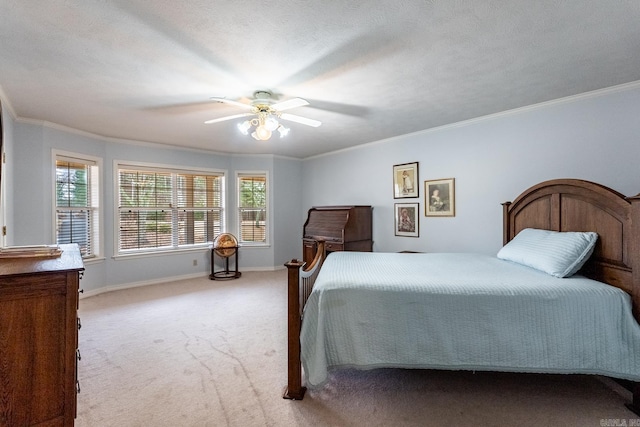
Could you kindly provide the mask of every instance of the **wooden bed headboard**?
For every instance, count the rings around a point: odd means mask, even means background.
[[[607,187],[588,181],[573,179],[558,179],[540,183],[526,190],[512,202],[503,202],[503,244],[507,243],[520,231],[525,228],[536,228],[557,231],[595,231],[599,237],[593,254],[580,273],[588,277],[622,289],[632,296],[634,316],[640,323],[640,195],[633,197],[627,197]]]

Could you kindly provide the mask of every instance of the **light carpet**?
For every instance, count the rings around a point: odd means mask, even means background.
[[[365,371],[345,370],[332,372],[328,383],[320,390],[310,390],[301,402],[281,398],[286,379],[286,270],[272,272],[245,272],[239,280],[212,281],[205,277],[111,292],[81,299],[79,313],[83,323],[78,337],[82,358],[79,364],[78,426],[431,426],[454,425],[494,426],[539,426],[543,425],[592,426],[640,423],[640,419],[623,406],[632,395],[612,381],[591,376],[577,376],[387,369]]]

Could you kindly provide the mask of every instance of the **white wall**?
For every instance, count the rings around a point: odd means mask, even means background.
[[[245,249],[241,255],[240,266],[248,265],[255,269],[262,269],[283,268],[284,262],[294,256],[298,256],[302,251],[301,239],[302,235],[302,223],[298,229],[291,225],[299,223],[302,206],[300,202],[302,189],[300,180],[302,160],[266,155],[232,155],[231,160],[231,167],[234,173],[230,178],[235,179],[235,171],[264,171],[268,172],[268,202],[271,214],[268,220],[270,233],[268,237],[269,248],[254,247]],[[237,229],[236,215],[229,215],[231,230]],[[235,192],[228,197],[228,206],[235,206],[237,194]]]
[[[227,174],[226,190],[228,231],[235,234],[235,170],[266,170],[272,180],[299,182],[301,161],[292,159],[278,158],[277,162],[281,170],[274,174],[274,156],[238,156],[177,148],[173,147],[102,138],[54,125],[22,121],[12,122],[15,133],[13,164],[14,168],[13,178],[15,183],[14,196],[9,209],[14,212],[14,245],[54,243],[52,204],[53,175],[52,148],[103,158],[104,260],[85,262],[86,270],[82,284],[87,293],[101,289],[155,282],[166,279],[208,274],[210,270],[210,254],[207,249],[150,256],[114,258],[115,248],[114,216],[115,210],[114,174],[113,167],[114,159],[177,166],[224,170]],[[301,186],[283,186],[282,195],[277,184],[270,186],[271,219],[270,224],[272,230],[279,228],[277,240],[272,237],[270,246],[263,248],[241,247],[239,255],[240,270],[260,270],[281,268],[291,247],[288,242],[300,240],[299,232],[280,226],[300,219]],[[193,260],[197,260],[197,266],[193,267]]]
[[[1,193],[0,196],[0,230],[3,225],[7,227],[7,236],[0,236],[0,245],[8,246],[13,245],[14,227],[14,219],[13,210],[8,207],[13,205],[14,191],[14,170],[13,166],[14,150],[14,120],[10,113],[9,107],[4,98],[0,96],[3,104],[2,112],[3,130],[3,150],[5,154],[6,161],[2,166],[2,182],[0,182]]]
[[[53,125],[15,120],[5,112],[6,185],[8,244],[52,243],[52,175],[51,149],[56,149],[92,155],[103,159],[104,197],[105,261],[88,263],[83,285],[86,291],[157,281],[166,278],[208,274],[210,257],[207,251],[113,260],[114,211],[113,160],[124,160],[227,170],[227,206],[232,207],[235,200],[234,177],[237,170],[267,170],[270,178],[271,234],[269,248],[242,248],[240,255],[240,270],[280,268],[286,260],[301,256],[302,227],[308,208],[315,205],[368,204],[374,206],[374,251],[468,251],[495,253],[502,243],[501,202],[512,200],[525,189],[543,180],[558,178],[581,178],[601,183],[629,196],[640,192],[640,120],[640,84],[602,92],[447,127],[404,136],[302,161],[271,156],[247,156],[219,154],[101,138]],[[395,202],[418,202],[424,211],[424,189],[421,184],[419,199],[393,199],[392,165],[418,161],[420,183],[427,179],[456,178],[456,216],[452,218],[427,218],[420,213],[420,238],[394,236],[393,211]],[[231,228],[236,218],[229,214]],[[198,259],[198,266],[193,268],[192,259]]]
[[[395,251],[404,250],[450,252],[470,251],[494,254],[502,245],[502,202],[512,200],[529,187],[544,180],[560,178],[578,178],[598,182],[629,196],[640,193],[640,84],[612,89],[512,112],[370,144],[357,148],[308,159],[304,162],[303,211],[314,205],[339,204],[364,204],[373,206],[374,251]],[[455,178],[456,217],[424,217],[424,180]],[[392,165],[419,161],[420,194],[418,199],[394,199],[392,189]],[[395,237],[393,208],[395,202],[420,202],[420,238]]]
[[[303,223],[300,219],[302,215],[302,179],[302,162],[279,158],[274,158],[274,172],[271,178],[272,187],[276,190],[272,202],[276,206],[273,225],[272,242],[275,248],[274,259],[276,266],[280,266],[294,258],[302,258],[302,241]]]

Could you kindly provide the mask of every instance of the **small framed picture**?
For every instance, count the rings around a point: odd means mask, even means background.
[[[395,203],[395,236],[419,237],[419,203]]]
[[[412,163],[393,165],[393,176],[394,198],[415,198],[419,197],[419,185],[418,166],[418,162]]]
[[[425,214],[427,217],[432,216],[438,216],[451,217],[455,216],[455,178],[448,178],[450,179],[430,180],[424,182],[425,192]]]

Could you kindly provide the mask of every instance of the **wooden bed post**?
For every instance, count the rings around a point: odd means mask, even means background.
[[[502,203],[503,211],[503,246],[507,244],[512,237],[510,231],[510,224],[508,212],[511,205],[510,201]]]
[[[301,326],[300,305],[300,289],[299,285],[300,269],[304,263],[294,258],[291,262],[284,263],[288,270],[288,366],[288,382],[283,394],[283,398],[288,399],[299,400],[303,399],[306,389],[302,384],[302,379],[300,335]]]
[[[632,292],[631,290],[634,317],[640,324],[640,194],[636,196],[627,198],[631,203],[631,217],[632,237],[629,243],[631,247],[628,248],[630,254],[632,271]]]
[[[632,293],[631,291],[633,312],[635,318],[640,324],[640,194],[626,199],[631,203],[631,217],[632,237],[629,242],[630,246],[628,249],[631,255],[632,279]],[[631,411],[640,416],[640,383],[636,382],[633,387],[633,398],[631,404],[626,405]]]

